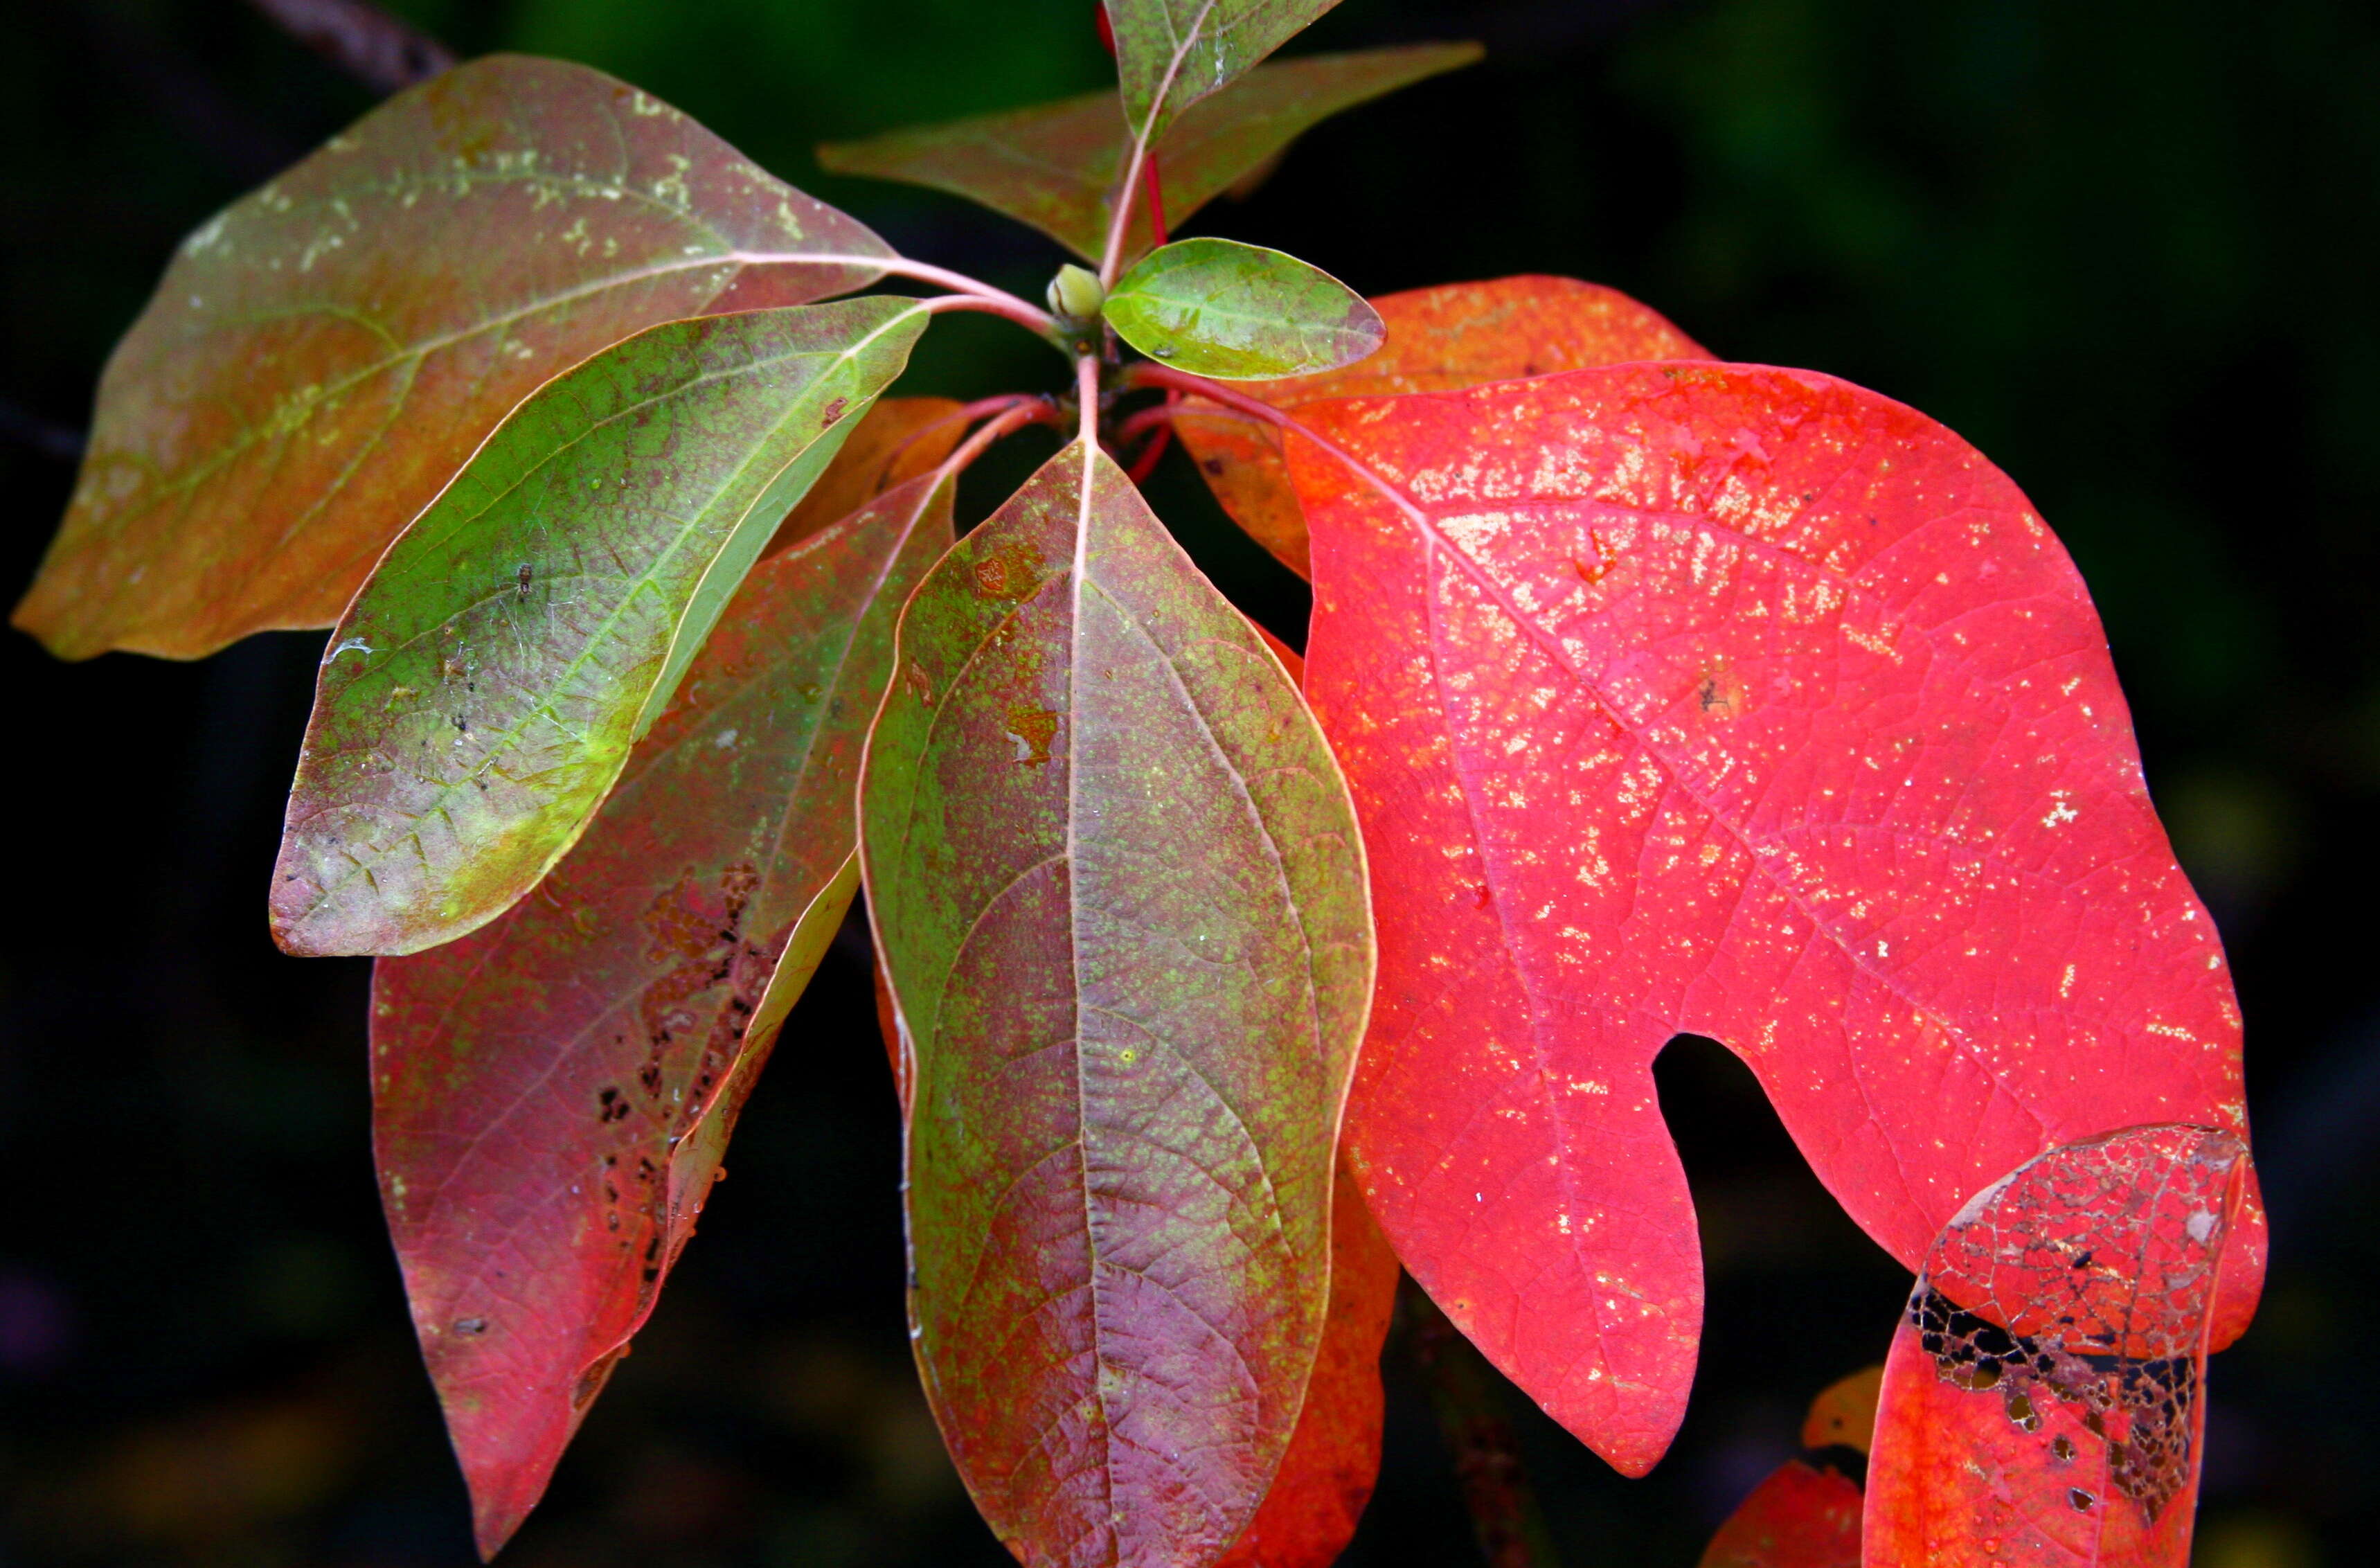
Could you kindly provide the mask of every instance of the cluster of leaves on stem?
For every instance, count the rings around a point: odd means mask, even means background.
[[[1118,91],[821,150],[829,167],[944,188],[1035,225],[1078,253],[1038,305],[894,249],[636,89],[564,62],[494,56],[411,88],[191,235],[109,365],[72,509],[16,622],[69,659],[116,648],[190,658],[266,627],[332,627],[271,887],[273,930],[290,953],[378,954],[370,1022],[376,1159],[418,1330],[492,1553],[525,1517],[694,1230],[739,1109],[828,940],[864,888],[905,1133],[911,1327],[926,1392],[983,1517],[1026,1562],[1324,1567],[1348,1540],[1378,1465],[1378,1354],[1402,1266],[1496,1367],[1623,1472],[1652,1466],[1678,1428],[1698,1344],[1702,1284],[1692,1205],[1652,1088],[1654,1055],[1686,1030],[1736,1051],[1851,1216],[1921,1275],[1870,1416],[1842,1426],[1860,1477],[1795,1462],[1714,1542],[1712,1561],[2184,1562],[2199,1453],[2203,1357],[2244,1328],[2262,1276],[2263,1227],[2245,1156],[2237,1014],[2218,939],[2166,847],[2091,602],[2057,540],[2005,476],[1923,414],[1819,373],[1722,363],[1645,307],[1585,282],[1526,276],[1365,300],[1304,261],[1170,226],[1269,166],[1318,117],[1476,57],[1460,43],[1261,63],[1332,0],[1109,0]],[[1315,590],[1304,660],[1220,596],[1146,504],[1133,477],[1177,437],[1232,517]],[[938,313],[1004,315],[1072,362],[1062,387],[967,405],[885,395]],[[989,444],[1038,422],[1070,439],[1018,492],[962,535],[955,480]]]

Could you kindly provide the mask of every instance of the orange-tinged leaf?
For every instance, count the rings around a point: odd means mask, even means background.
[[[862,868],[908,1065],[906,1183],[913,1338],[927,1391],[960,1473],[994,1532],[1027,1562],[1203,1567],[1243,1534],[1286,1451],[1328,1319],[1333,1141],[1373,975],[1361,843],[1336,765],[1280,663],[1169,538],[1119,468],[1072,444],[937,565],[902,614],[895,677],[871,733],[861,791]]]
[[[1333,1184],[1330,1303],[1320,1348],[1295,1429],[1267,1498],[1245,1533],[1221,1561],[1221,1568],[1330,1568],[1351,1539],[1378,1474],[1384,1404],[1379,1362],[1402,1272],[1397,1258],[1364,1203],[1359,1185],[1342,1160]]]
[[[923,475],[755,569],[674,704],[643,742],[586,837],[533,894],[495,923],[455,943],[377,966],[373,1029],[375,1135],[383,1197],[421,1343],[471,1489],[482,1550],[501,1545],[529,1509],[610,1367],[640,1325],[699,1212],[739,1107],[794,997],[808,979],[856,890],[854,792],[862,741],[891,665],[892,623],[902,600],[951,540],[951,485]]]
[[[1821,1392],[1807,1412],[1801,1434],[1802,1446],[1812,1451],[1841,1446],[1864,1455],[1871,1452],[1884,1368],[1880,1363],[1850,1375]]]
[[[1618,291],[1572,279],[1527,274],[1482,283],[1450,285],[1386,296],[1372,301],[1387,329],[1386,345],[1367,358],[1333,371],[1262,383],[1234,383],[1231,390],[1283,409],[1327,398],[1443,391],[1626,361],[1709,358],[1706,352],[1660,316]],[[1272,426],[1196,401],[1175,416],[1173,428],[1226,511],[1255,539],[1302,577],[1308,575],[1306,530],[1282,462],[1280,437]]]
[[[962,405],[947,397],[883,397],[868,407],[808,493],[790,510],[763,553],[774,553],[850,516],[881,493],[940,467],[966,432]]]
[[[1864,1230],[1911,1264],[1972,1193],[2040,1149],[2156,1117],[2244,1130],[2237,1012],[2217,935],[2173,860],[2150,803],[2102,632],[2071,563],[2013,485],[1955,436],[1905,407],[1825,376],[1753,367],[1645,362],[1442,394],[1301,405],[1291,414],[1290,468],[1313,534],[1316,602],[1305,686],[1354,789],[1373,867],[1382,971],[1346,1133],[1374,1209],[1414,1276],[1520,1385],[1616,1465],[1640,1472],[1662,1453],[1682,1412],[1702,1314],[1700,1266],[1688,1194],[1653,1090],[1652,1059],[1679,1032],[1718,1038],[1751,1065],[1815,1170]]]
[[[867,285],[892,251],[867,228],[774,178],[677,111],[596,70],[558,61],[500,55],[464,64],[397,96],[188,237],[103,376],[90,450],[67,517],[14,622],[67,659],[115,649],[196,658],[255,630],[331,626],[395,534],[433,498],[509,410],[540,383],[618,339],[672,318],[813,300]]]
[[[1700,1568],[1860,1568],[1863,1497],[1859,1485],[1835,1469],[1796,1459],[1788,1461],[1766,1477],[1714,1536],[1700,1561]]]
[[[827,170],[928,186],[968,198],[1039,229],[1094,264],[1099,260],[1112,217],[1111,201],[1129,144],[1119,95],[1111,90],[1032,107],[820,147],[817,156]],[[1268,64],[1189,109],[1163,137],[1155,152],[1167,219],[1175,227],[1210,200],[1270,167],[1295,138],[1319,120],[1384,93],[1477,60],[1482,51],[1471,43],[1425,43],[1347,54],[1307,56]],[[1129,262],[1154,244],[1146,201],[1136,198],[1123,256]]]
[[[2186,1568],[2203,1447],[2204,1359],[2227,1235],[2244,1187],[2245,1149],[2230,1133],[2191,1125],[2144,1126],[2052,1149],[1975,1197],[1930,1250],[1886,1365],[1867,1513],[1864,1562],[1875,1568],[1922,1562],[1995,1562],[2013,1568]]]

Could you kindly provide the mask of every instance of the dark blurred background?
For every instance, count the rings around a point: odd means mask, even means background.
[[[2372,1561],[2380,1467],[2380,1363],[2357,1328],[2380,1272],[2380,975],[2369,911],[2380,864],[2380,17],[2352,0],[1348,0],[1296,49],[1476,36],[1489,62],[1315,130],[1253,200],[1211,207],[1195,225],[1289,249],[1370,292],[1538,270],[1611,283],[1654,304],[1725,358],[1822,368],[1921,407],[1976,443],[2022,483],[2076,554],[2105,614],[2161,809],[2235,956],[2276,1264],[2255,1331],[2215,1365],[2200,1562],[2213,1568],[2300,1568]],[[0,1234],[0,1563],[432,1566],[469,1562],[464,1498],[415,1354],[369,1170],[362,965],[283,959],[266,941],[261,895],[320,639],[268,636],[192,666],[115,655],[68,667],[4,633],[6,904],[0,943],[0,1161],[17,1194]],[[868,1008],[864,947],[844,943],[788,1028],[696,1245],[508,1560],[523,1568],[621,1564],[991,1565],[1006,1560],[966,1506],[913,1383],[901,1319],[894,1105]],[[0,590],[18,592],[60,515],[96,374],[181,234],[370,105],[369,94],[235,0],[5,0],[0,41]],[[417,0],[395,7],[465,54],[512,48],[572,56],[638,81],[917,254],[1037,294],[1058,253],[1030,232],[934,195],[818,176],[812,142],[1087,90],[1103,79],[1086,0]],[[1694,1407],[1674,1453],[1647,1481],[1623,1482],[1514,1398],[1529,1457],[1568,1564],[1690,1565],[1713,1525],[1792,1445],[1803,1404],[1822,1384],[1881,1355],[1908,1282],[1809,1178],[1745,1072],[1706,1041],[1668,1052],[1661,1085],[1695,1185],[1710,1268],[1710,1319]],[[1392,1344],[1389,1460],[1350,1568],[1477,1561],[1427,1407]],[[1227,590],[1293,636],[1299,587],[1227,529],[1177,458],[1156,481],[1161,508]],[[910,387],[965,395],[1056,384],[1059,364],[1000,322],[957,317],[937,328]]]

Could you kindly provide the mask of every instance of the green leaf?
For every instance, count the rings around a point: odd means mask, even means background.
[[[480,1548],[492,1554],[533,1503],[592,1398],[587,1370],[609,1365],[641,1325],[712,1186],[736,1114],[787,1011],[813,972],[856,891],[855,790],[864,741],[892,665],[893,624],[908,592],[952,542],[952,480],[927,471],[755,567],[661,721],[638,746],[584,836],[531,895],[466,938],[375,966],[372,1030],[374,1139],[385,1206],[422,1348],[471,1491]]]
[[[681,113],[601,72],[559,61],[500,55],[468,63],[388,101],[276,179],[235,203],[188,238],[103,376],[90,451],[66,521],[14,621],[66,658],[115,649],[198,658],[258,629],[332,626],[394,537],[430,503],[511,409],[547,379],[632,333],[670,319],[810,301],[868,285],[893,253],[867,228],[775,178]]]
[[[1154,140],[1187,107],[1224,88],[1336,4],[1339,0],[1105,0],[1116,43],[1119,80],[1127,123],[1135,133]]]
[[[1112,196],[1130,141],[1116,92],[1103,91],[1035,107],[893,132],[867,140],[822,145],[817,155],[828,170],[923,185],[970,199],[1041,230],[1088,261],[1098,261],[1111,224]],[[1265,65],[1185,112],[1161,140],[1155,152],[1168,220],[1178,225],[1217,195],[1262,169],[1309,127],[1347,108],[1480,58],[1475,43],[1427,43],[1351,54],[1311,56]],[[1153,244],[1145,201],[1137,204],[1124,257],[1137,257]]]
[[[1326,371],[1361,359],[1381,346],[1386,330],[1371,305],[1330,275],[1280,251],[1214,237],[1196,237],[1159,249],[1126,273],[1109,294],[1102,313],[1126,343],[1169,366],[1218,379],[1261,379]]]
[[[986,1519],[1024,1562],[1190,1566],[1215,1561],[1248,1524],[1287,1446],[1325,1325],[1335,1125],[1369,1001],[1373,954],[1361,842],[1338,770],[1280,662],[1179,550],[1113,462],[1075,444],[935,566],[903,612],[892,682],[871,735],[860,791],[863,877],[910,1071],[906,1190],[915,1348],[951,1452]]]
[[[275,872],[271,910],[276,941],[297,954],[409,953],[463,935],[509,907],[574,843],[788,507],[805,492],[873,397],[898,373],[929,317],[913,300],[877,298],[662,324],[619,345],[544,386],[499,428],[470,464],[395,543],[338,626],[322,666]]]

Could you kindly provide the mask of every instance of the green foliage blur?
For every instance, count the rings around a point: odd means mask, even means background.
[[[1319,128],[1251,200],[1217,202],[1191,227],[1286,249],[1369,293],[1534,270],[1593,278],[1638,295],[1726,358],[1825,369],[1919,406],[1973,441],[2022,484],[2076,555],[2101,607],[2140,723],[2150,785],[2231,948],[2249,1023],[2250,1083],[2277,1256],[2264,1318],[2214,1369],[2200,1562],[2211,1568],[2300,1568],[2368,1561],[2380,1510],[2380,1374],[2354,1328],[2380,1256],[2380,967],[2371,957],[2380,829],[2380,15],[2354,0],[2268,0],[2251,8],[2127,0],[1347,0],[1294,50],[1476,36],[1489,62]],[[15,1198],[0,1245],[0,1564],[442,1565],[470,1561],[465,1513],[379,1224],[368,1151],[362,966],[282,959],[265,939],[261,894],[320,638],[263,637],[194,667],[115,656],[69,668],[7,633],[9,898],[0,942],[0,1137]],[[967,1509],[913,1385],[901,1323],[894,1108],[868,1005],[865,946],[844,942],[794,1022],[729,1158],[735,1178],[508,1562],[546,1565],[999,1563],[1006,1559]],[[13,0],[0,77],[0,494],[12,600],[57,522],[98,370],[184,231],[369,106],[370,96],[235,0]],[[638,82],[914,253],[1036,295],[1061,258],[1038,236],[942,196],[818,176],[812,143],[1088,90],[1107,75],[1086,0],[417,0],[395,7],[465,54],[511,48],[577,57]],[[1665,1056],[1661,1087],[1696,1187],[1712,1282],[1705,1370],[1678,1450],[1648,1481],[1622,1482],[1513,1399],[1567,1562],[1685,1565],[1739,1497],[1789,1450],[1807,1396],[1884,1350],[1907,1279],[1832,1209],[1739,1066],[1705,1041]],[[1392,1343],[1389,1465],[1349,1568],[1472,1562],[1467,1527],[1427,1411]],[[1240,602],[1293,636],[1303,590],[1224,523],[1175,458],[1153,482],[1161,511]],[[1063,367],[1002,322],[961,317],[938,325],[910,387],[965,395],[1058,385]],[[1029,440],[969,478],[980,508],[1038,457]]]

